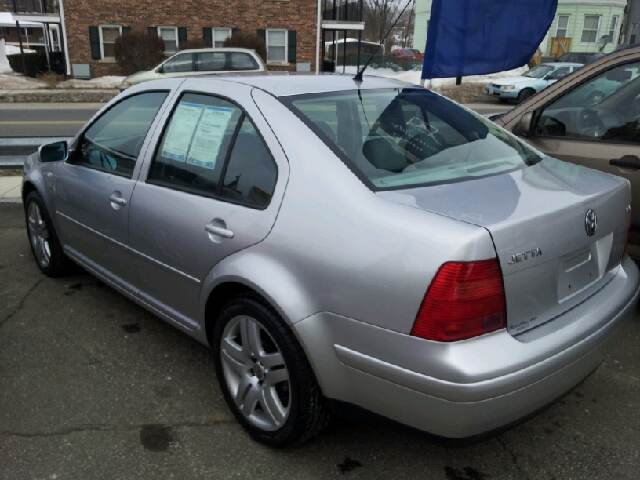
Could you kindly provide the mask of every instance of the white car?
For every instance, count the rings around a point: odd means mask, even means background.
[[[169,58],[164,62],[150,70],[136,73],[124,79],[120,87],[121,91],[131,86],[142,82],[156,79],[207,74],[226,73],[242,71],[257,72],[266,71],[267,69],[261,57],[253,50],[238,48],[210,48],[206,49],[186,50],[181,51]]]

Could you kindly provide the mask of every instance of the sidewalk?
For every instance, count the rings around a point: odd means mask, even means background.
[[[16,202],[16,203],[21,201],[21,192],[22,176],[0,176],[0,202]]]

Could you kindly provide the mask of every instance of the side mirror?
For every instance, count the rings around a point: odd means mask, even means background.
[[[44,145],[39,147],[38,151],[40,162],[45,163],[55,162],[62,161],[66,160],[68,156],[68,145],[67,141],[62,141]]]
[[[525,137],[530,137],[533,133],[533,111],[526,111],[521,117],[519,123],[519,127],[520,133]]]
[[[156,70],[156,73],[164,73],[164,71],[163,66],[159,66]]]

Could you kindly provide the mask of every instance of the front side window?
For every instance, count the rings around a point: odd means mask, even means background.
[[[189,53],[183,53],[174,56],[165,62],[162,67],[162,73],[169,73],[188,72],[193,70],[193,54]]]
[[[212,96],[188,93],[181,98],[163,135],[148,176],[147,182],[170,188],[260,208],[268,205],[274,190],[277,170],[274,162],[252,123],[239,107],[223,99]]]
[[[569,15],[559,15],[558,18],[557,28],[556,33],[556,37],[559,38],[566,38],[567,36],[568,27],[569,21]]]
[[[545,77],[546,75],[554,70],[554,67],[549,65],[540,65],[531,69],[522,75],[526,77],[540,79]]]
[[[558,80],[563,78],[572,72],[570,67],[561,67],[555,70],[546,77],[547,80]]]
[[[281,63],[287,63],[287,30],[268,29],[266,32],[267,56],[268,62]]]
[[[584,15],[584,21],[583,28],[581,38],[581,43],[595,43],[598,39],[598,34],[600,23],[601,15]]]
[[[115,59],[115,42],[117,38],[121,35],[122,30],[122,26],[99,26],[100,35],[100,39],[101,59]]]
[[[535,152],[521,142],[492,123],[427,90],[410,88],[354,91],[325,94],[311,94],[279,98],[305,123],[373,190],[398,189],[458,182],[523,169],[541,159]]]
[[[158,36],[163,40],[165,47],[165,53],[176,53],[178,49],[178,31],[177,27],[169,26],[159,26],[158,29]]]
[[[632,22],[634,23],[631,23],[631,30],[629,42],[631,44],[635,44],[637,41],[638,34],[640,34],[640,23],[636,22]]]
[[[79,147],[70,158],[70,163],[84,166],[131,178],[145,138],[159,110],[167,96],[167,92],[151,92],[137,95],[127,98],[113,107],[105,113],[86,130],[80,140]]]
[[[224,28],[214,27],[213,30],[213,36],[212,34],[213,42],[213,47],[218,48],[222,48],[224,45],[224,41],[232,35],[232,28]]]
[[[543,108],[535,130],[537,136],[560,137],[574,139],[612,142],[640,142],[640,61],[615,67],[592,78],[570,91],[562,97]]]

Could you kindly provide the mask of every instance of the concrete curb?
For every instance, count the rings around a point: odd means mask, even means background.
[[[104,90],[104,89],[85,90],[65,89],[35,89],[33,90],[0,90],[0,102],[9,103],[104,103],[109,101],[119,93],[119,90],[113,89]]]

